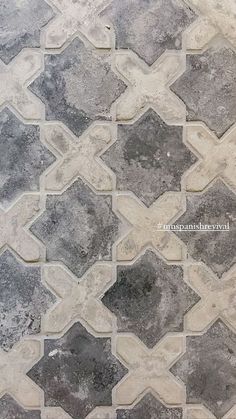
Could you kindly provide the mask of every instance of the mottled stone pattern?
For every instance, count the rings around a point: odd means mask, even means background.
[[[0,419],[236,419],[236,125],[236,0],[0,0]],[[171,230],[165,225],[219,224],[222,230]]]
[[[118,316],[118,329],[121,331],[134,332],[147,346],[152,347],[156,344],[158,340],[168,332],[181,331],[183,328],[183,318],[184,314],[198,299],[196,294],[183,282],[183,272],[181,267],[175,266],[167,265],[152,252],[149,251],[131,266],[118,266],[117,271],[117,281],[107,292],[102,300],[105,305]]]
[[[46,405],[60,406],[74,418],[81,417],[79,418],[84,419],[88,413],[92,411],[95,406],[104,405],[111,405],[112,401],[111,396],[111,390],[117,383],[127,372],[126,368],[111,354],[111,347],[110,338],[96,338],[89,333],[81,324],[77,323],[61,338],[54,340],[46,340],[44,356],[33,368],[28,374],[38,384],[44,389],[46,398]]]
[[[106,152],[102,158],[111,169],[116,173],[117,179],[117,189],[122,190],[129,190],[133,192],[148,206],[154,202],[161,194],[167,191],[181,190],[181,176],[196,160],[194,156],[186,147],[182,141],[182,127],[167,126],[154,111],[150,110],[135,123],[130,125],[118,125],[118,139]]]
[[[35,125],[25,125],[19,120],[9,110],[5,110],[0,113],[0,177],[1,181],[0,186],[0,202],[4,205],[10,204],[15,198],[20,196],[22,192],[39,190],[39,182],[40,176],[44,171],[56,159],[53,155],[40,141],[40,133],[39,126]]]

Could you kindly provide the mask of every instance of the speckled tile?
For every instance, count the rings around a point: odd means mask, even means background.
[[[1,418],[4,419],[41,419],[41,415],[39,410],[27,410],[21,407],[11,396],[6,394],[0,400],[0,410]]]

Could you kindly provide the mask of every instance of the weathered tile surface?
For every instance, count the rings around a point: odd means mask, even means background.
[[[176,224],[191,225],[202,223],[202,225],[210,225],[217,224],[224,225],[228,222],[230,226],[230,231],[180,231],[175,233],[187,244],[189,253],[194,259],[202,261],[208,265],[219,277],[232,266],[235,261],[236,249],[236,227],[234,222],[236,215],[236,197],[234,193],[226,187],[224,183],[219,180],[203,193],[199,195],[191,195],[187,196],[187,206],[186,211],[176,222]]]
[[[182,140],[182,127],[167,126],[154,111],[149,110],[134,124],[118,126],[118,137],[116,142],[103,154],[102,158],[109,167],[115,172],[117,179],[117,190],[129,190],[133,192],[148,206],[154,202],[163,192],[181,190],[181,176],[196,160],[193,154],[187,149]]]
[[[27,410],[21,407],[11,396],[6,394],[0,400],[0,410],[1,418],[4,419],[41,419],[41,415],[39,410]]]
[[[0,286],[1,290],[0,297],[0,321],[1,327],[0,346],[6,350],[12,347],[14,343],[18,341],[23,336],[27,334],[36,334],[40,332],[41,316],[55,300],[52,294],[41,284],[41,278],[40,267],[28,266],[20,262],[10,251],[6,250],[0,257]]]
[[[236,55],[233,49],[217,44],[203,53],[192,55],[187,55],[187,68],[185,72],[170,88],[187,104],[187,119],[190,121],[196,121],[200,120],[206,123],[210,129],[214,130],[219,137],[236,121],[234,109],[236,105],[236,91],[235,87],[236,81]]]
[[[34,366],[28,374],[32,379],[44,389],[45,395],[45,401],[47,406],[60,406],[74,418],[77,419],[78,415],[82,419],[97,405],[110,405],[112,401],[111,398],[111,390],[125,374],[128,370],[111,354],[111,346],[109,338],[96,338],[89,333],[81,324],[77,323],[62,337],[55,340],[45,340],[45,350],[43,358]]]
[[[43,172],[55,159],[51,152],[40,142],[40,130],[38,125],[27,125],[18,120],[9,110],[5,110],[0,113],[0,176],[1,180],[0,193],[0,203],[6,205],[11,203],[14,199],[19,197],[21,193],[29,191],[39,191],[39,180],[40,176]]]
[[[217,418],[221,418],[236,402],[235,390],[236,384],[236,371],[235,367],[236,357],[236,342],[235,333],[228,329],[226,325],[220,321],[216,321],[202,336],[192,336],[187,337],[187,341],[186,354],[173,366],[171,371],[182,379],[186,383],[187,393],[187,401],[190,403],[201,403],[208,407],[216,416]]]
[[[183,271],[181,267],[173,265],[167,265],[151,251],[147,251],[144,255],[139,258],[133,265],[121,266],[117,266],[117,279],[115,283],[106,293],[102,301],[111,311],[115,313],[118,319],[118,331],[134,332],[148,347],[153,347],[159,339],[169,332],[179,331],[183,330],[183,318],[184,314],[198,299],[197,295],[183,282]]]
[[[59,120],[66,124],[76,135],[80,135],[93,121],[103,119],[111,119],[110,110],[112,103],[124,92],[126,85],[111,71],[110,56],[106,53],[100,55],[93,49],[86,47],[84,43],[77,37],[59,54],[49,54],[45,55],[45,69],[31,86],[31,90],[39,96],[45,104],[46,108],[46,116],[47,120]]]
[[[180,0],[166,0],[164,8],[162,0],[150,0],[146,1],[142,0],[133,1],[125,0],[120,1],[111,0],[110,4],[100,15],[105,17],[105,21],[112,23],[115,29],[116,39],[116,47],[122,49],[130,48],[149,64],[151,64],[167,49],[172,49],[177,50],[181,48],[182,40],[182,33],[195,18],[195,14],[185,3]]]

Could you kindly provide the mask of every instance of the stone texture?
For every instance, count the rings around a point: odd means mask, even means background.
[[[52,295],[41,283],[40,267],[28,266],[20,263],[10,251],[6,250],[0,257],[0,286],[1,290],[0,297],[0,324],[1,330],[0,341],[0,345],[3,349],[7,350],[24,335],[40,333],[41,316],[55,300]]]
[[[161,419],[182,419],[182,409],[176,408],[167,408],[150,393],[148,393],[131,409],[124,410],[126,409],[117,410],[117,419],[152,419],[156,418]]]
[[[232,266],[235,261],[236,241],[236,229],[234,221],[236,216],[236,198],[233,192],[227,188],[223,182],[218,181],[202,194],[187,196],[187,207],[186,211],[175,223],[184,225],[192,224],[212,225],[217,224],[224,225],[229,223],[229,231],[216,230],[214,231],[177,231],[175,232],[187,245],[189,253],[195,260],[199,260],[205,262],[219,277]]]
[[[35,236],[42,240],[47,249],[47,260],[52,261],[62,261],[74,273],[80,276],[96,261],[101,259],[106,260],[111,260],[111,255],[112,245],[118,236],[120,223],[118,219],[111,209],[111,197],[107,195],[95,195],[89,187],[84,184],[82,180],[78,180],[71,185],[65,192],[60,195],[47,195],[46,209],[31,227],[30,229]]]
[[[124,0],[120,1],[112,0],[111,3],[101,14],[107,24],[111,22],[114,27],[116,36],[116,47],[132,49],[136,53],[150,65],[167,49],[181,49],[182,41],[182,32],[195,20],[195,14],[185,3],[179,0],[166,0],[164,8],[162,0],[138,0],[134,1]]]
[[[40,142],[40,133],[39,126],[35,125],[28,125],[24,124],[18,119],[9,110],[5,110],[0,113],[0,197],[0,205],[8,205],[15,199],[19,197],[21,193],[29,191],[39,191],[39,180],[40,176],[43,172],[55,159],[51,152]]]
[[[181,194],[175,193],[165,193],[147,209],[141,202],[129,195],[117,195],[117,208],[121,215],[125,217],[132,227],[130,231],[120,241],[117,246],[117,258],[119,261],[124,260],[132,260],[146,247],[150,247],[151,246],[158,251],[168,260],[176,261],[182,259],[184,250],[182,244],[177,240],[175,234],[169,231],[158,230],[158,224],[168,224],[172,219],[176,219],[179,213],[183,211],[183,204]]]
[[[49,4],[43,0],[1,0],[0,9],[1,23],[0,46],[0,57],[7,65],[24,47],[40,47],[40,31],[50,20],[54,15],[53,11]]]
[[[167,404],[181,405],[184,401],[185,395],[184,388],[180,381],[175,380],[174,376],[169,371],[170,367],[183,351],[184,344],[182,336],[165,336],[152,350],[148,350],[138,339],[131,336],[118,336],[117,341],[117,352],[121,359],[125,361],[129,369],[129,375],[123,379],[116,389],[116,394],[117,402],[122,405],[127,405],[131,404],[146,390],[151,389],[157,394],[158,398]]]
[[[236,77],[236,55],[233,50],[220,44],[217,44],[201,54],[193,55],[187,55],[187,68],[185,72],[170,88],[185,102],[187,109],[187,119],[191,121],[201,120],[206,123],[211,130],[215,131],[217,136],[221,136],[236,120],[234,109],[236,105],[236,93],[235,89]]]
[[[112,104],[120,95],[125,89],[125,84],[111,71],[110,62],[110,57],[108,53],[100,55],[92,49],[86,48],[82,41],[77,37],[59,54],[49,54],[45,55],[45,66],[44,70],[31,86],[31,90],[39,96],[46,105],[46,120],[59,120],[66,124],[76,135],[80,135],[93,121],[98,120],[111,119],[110,109]]]
[[[171,371],[186,383],[187,391],[187,403],[202,403],[220,419],[236,402],[235,390],[236,384],[236,371],[235,367],[236,357],[236,341],[235,334],[220,321],[216,321],[208,331],[201,336],[188,336],[186,345],[186,354],[172,367]]]
[[[169,332],[183,331],[183,315],[198,299],[197,295],[183,281],[183,271],[180,266],[170,265],[166,264],[151,251],[147,251],[144,255],[139,258],[134,264],[125,266],[123,265],[117,267],[117,279],[113,286],[108,290],[102,300],[109,309],[116,314],[118,323],[118,331],[134,332],[148,347],[153,347],[159,339]]]
[[[41,419],[41,415],[39,410],[26,410],[19,405],[11,396],[6,394],[6,395],[1,398],[0,401],[0,417],[3,419]]]
[[[105,163],[115,172],[117,179],[117,190],[130,190],[136,194],[146,205],[150,205],[163,193],[167,191],[177,191],[181,189],[181,179],[182,175],[196,160],[193,154],[187,149],[182,140],[182,127],[167,126],[154,111],[149,110],[136,122],[133,124],[118,125],[118,130],[117,141],[101,156]]]
[[[117,103],[116,110],[116,114],[117,120],[130,120],[138,115],[138,113],[146,108],[152,107],[166,123],[173,124],[180,124],[184,122],[186,118],[186,110],[185,106],[173,92],[169,88],[170,84],[180,76],[185,71],[185,57],[180,53],[170,53],[166,52],[150,67],[131,51],[120,51],[116,54],[115,61],[117,70],[128,82],[128,87]]]
[[[75,419],[79,416],[82,419],[98,405],[111,405],[111,390],[125,374],[128,370],[111,354],[111,344],[109,338],[96,338],[89,333],[81,324],[77,323],[62,337],[58,339],[45,340],[45,350],[43,358],[34,366],[28,374],[34,381],[44,389],[46,406],[60,406]]]

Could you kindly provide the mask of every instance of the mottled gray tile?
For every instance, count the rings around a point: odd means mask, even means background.
[[[170,88],[185,102],[187,109],[187,119],[190,121],[200,120],[206,123],[208,127],[215,131],[218,136],[222,135],[236,120],[235,110],[236,106],[236,91],[235,87],[236,81],[236,55],[234,51],[227,47],[217,45],[201,54],[187,55],[187,68],[185,72]]]
[[[201,336],[192,336],[187,337],[186,352],[172,368],[171,371],[173,373],[186,383],[187,391],[187,402],[205,404],[216,416],[216,418],[221,418],[236,402],[236,335],[222,322],[218,319],[206,333]]]
[[[148,393],[131,409],[125,409],[117,410],[117,419],[182,419],[182,408],[170,408],[166,407],[150,393]]]
[[[109,167],[115,172],[117,179],[117,188],[120,190],[130,190],[136,194],[146,205],[150,205],[163,193],[170,190],[174,191],[181,189],[181,176],[196,160],[195,156],[187,149],[182,140],[182,127],[176,127],[167,125],[153,110],[148,110],[138,121],[131,125],[118,125],[118,137],[116,142],[103,154],[102,158]]]
[[[9,250],[6,250],[0,257],[0,326],[1,330],[0,339],[0,346],[5,350],[9,349],[24,335],[40,333],[40,324],[41,316],[46,310],[56,299],[41,283],[40,267],[27,266],[19,262]]]
[[[13,200],[19,197],[23,192],[39,190],[39,179],[42,172],[56,159],[53,155],[40,141],[40,133],[39,126],[35,125],[27,125],[21,122],[16,116],[6,109],[0,113],[0,204],[6,206]]]
[[[111,260],[111,251],[112,245],[118,236],[120,222],[112,210],[111,196],[105,195],[96,195],[89,187],[84,184],[82,180],[77,180],[62,195],[47,195],[46,210],[32,226],[31,231],[46,245],[47,251],[47,261],[57,260],[61,261],[68,266],[71,271],[80,277],[96,260]]]
[[[111,4],[101,13],[107,23],[111,22],[114,27],[116,35],[116,48],[129,48],[134,51],[150,65],[167,49],[180,49],[182,44],[182,32],[195,20],[195,14],[185,3],[180,0],[165,0],[165,5],[162,0],[138,0],[134,1],[126,0],[112,0]]]
[[[46,105],[46,116],[47,120],[58,120],[64,122],[76,135],[80,135],[94,120],[101,119],[111,119],[110,110],[112,104],[126,88],[125,84],[111,71],[110,56],[108,53],[99,54],[93,49],[86,48],[82,41],[77,37],[64,51],[59,54],[51,54],[45,55],[45,67],[44,71],[31,85],[31,90],[39,96]]]
[[[25,47],[40,47],[40,31],[50,20],[54,15],[52,8],[43,0],[1,0],[0,5],[0,20],[1,24],[0,39],[0,57],[5,63],[9,63],[13,57],[14,57]]]
[[[188,248],[188,251],[193,258],[197,260],[206,263],[219,277],[232,266],[236,260],[236,227],[235,223],[236,217],[236,197],[234,193],[226,187],[223,182],[218,181],[201,195],[187,195],[187,208],[185,213],[177,220],[175,224],[181,224],[185,225],[202,223],[203,225],[207,225],[219,224],[224,225],[229,222],[229,231],[208,231],[182,231],[175,232],[181,240],[185,242]]]
[[[10,395],[6,394],[0,400],[0,418],[3,419],[40,419],[41,415],[39,410],[30,410],[25,409],[18,404]]]
[[[120,266],[117,267],[117,280],[113,286],[108,290],[102,300],[105,305],[117,315],[118,331],[134,332],[147,346],[152,347],[156,344],[158,340],[168,332],[183,331],[183,317],[185,312],[196,303],[199,299],[192,289],[187,286],[183,279],[183,271],[180,266],[168,265],[161,260],[155,253],[148,251],[132,265]]]
[[[46,406],[60,406],[75,419],[82,419],[97,406],[108,405],[112,404],[111,390],[128,371],[111,353],[111,343],[110,338],[97,338],[91,335],[80,323],[76,323],[64,336],[58,339],[45,340],[45,350],[43,358],[28,372],[29,377],[33,379],[44,390]]]

